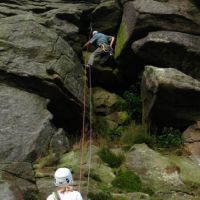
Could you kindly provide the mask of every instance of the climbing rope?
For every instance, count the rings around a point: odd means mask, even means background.
[[[89,117],[89,153],[88,166],[88,170],[87,185],[86,195],[88,196],[90,181],[91,164],[92,152],[92,135],[93,131],[92,126],[92,91],[91,76],[91,66],[89,69],[89,106],[90,104],[89,109],[90,112]]]
[[[81,149],[80,163],[79,182],[79,192],[81,188],[83,165],[83,153],[85,141],[85,132],[86,114],[86,98],[87,90],[86,92],[87,86],[87,76],[86,67],[84,67],[84,85],[83,110],[82,129]],[[92,93],[91,74],[91,68],[89,68],[89,149],[88,168],[88,172],[87,183],[87,187],[86,198],[87,198],[89,190],[90,180],[91,162],[92,152],[91,144],[92,145],[92,107]],[[91,38],[92,32],[92,25],[90,22],[90,30],[89,39]],[[84,63],[85,65],[86,63],[86,59]],[[88,51],[88,46],[87,48],[87,53]]]
[[[86,91],[87,87],[86,83],[87,85],[86,74],[86,68],[84,68],[84,81],[83,85],[84,83],[83,99],[83,110],[82,125],[82,131],[81,146],[80,164],[79,179],[79,192],[81,188],[82,174],[83,168],[82,170],[83,164],[83,151],[85,140],[85,129],[86,113]]]

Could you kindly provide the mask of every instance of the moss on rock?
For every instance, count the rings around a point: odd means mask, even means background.
[[[118,58],[119,54],[120,55],[126,44],[126,36],[127,38],[126,33],[125,26],[123,22],[121,22],[117,37],[117,40],[115,50],[115,58]]]
[[[185,157],[177,156],[169,156],[169,159],[176,165],[180,168],[180,174],[181,178],[185,184],[189,184],[191,185],[198,184],[196,185],[200,186],[200,170],[199,165],[189,158]]]
[[[112,185],[117,188],[122,192],[122,191],[129,192],[141,191],[142,187],[142,183],[140,179],[134,172],[130,171],[126,171],[122,172],[120,171],[119,173],[113,181],[112,180]]]

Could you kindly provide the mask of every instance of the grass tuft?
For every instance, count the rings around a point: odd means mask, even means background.
[[[99,152],[98,154],[102,160],[108,164],[111,168],[117,168],[121,166],[121,165],[125,160],[125,156],[123,154],[119,154],[117,155],[112,152],[107,148],[102,148]]]
[[[112,185],[117,188],[123,191],[130,192],[137,192],[142,190],[142,183],[140,179],[134,172],[130,171],[123,171],[125,172],[120,171],[116,177],[112,182]]]

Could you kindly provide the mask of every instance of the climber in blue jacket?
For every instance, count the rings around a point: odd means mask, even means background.
[[[90,67],[93,66],[94,60],[96,56],[102,55],[104,56],[104,60],[107,60],[108,57],[113,54],[113,47],[112,47],[115,40],[115,37],[106,35],[97,31],[93,31],[92,35],[93,35],[91,39],[87,42],[86,41],[85,45],[82,47],[85,48],[89,46],[89,44],[93,44],[98,47],[97,48],[90,56],[87,65],[86,63],[86,67]]]

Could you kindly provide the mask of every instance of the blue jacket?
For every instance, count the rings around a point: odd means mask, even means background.
[[[90,44],[93,44],[99,47],[101,47],[102,44],[106,44],[109,45],[110,40],[111,42],[112,36],[109,36],[102,33],[96,33],[89,41]]]

